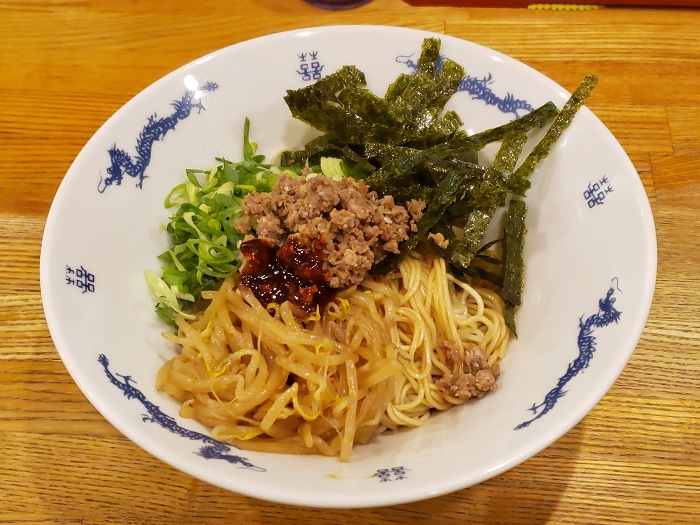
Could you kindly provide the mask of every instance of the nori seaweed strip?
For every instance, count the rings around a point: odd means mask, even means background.
[[[417,66],[417,71],[418,75],[423,75],[434,76],[436,72],[438,63],[441,40],[437,38],[424,38],[424,39],[421,45],[421,54]]]
[[[373,143],[366,148],[366,153],[391,155],[380,168],[365,180],[371,188],[384,194],[391,194],[399,202],[413,198],[422,198],[414,194],[422,187],[431,183],[438,186],[449,174],[458,173],[465,179],[457,204],[469,207],[482,207],[501,206],[505,204],[507,183],[510,172],[505,172],[503,163],[495,163],[492,169],[486,169],[474,162],[474,152],[461,150],[446,149],[440,145],[422,150],[390,146]],[[509,149],[503,148],[504,154],[508,153]]]
[[[516,324],[515,317],[516,308],[512,305],[510,303],[506,303],[503,311],[504,321],[506,325],[509,329],[512,335],[517,338],[517,328]]]
[[[416,183],[416,174],[421,163],[424,153],[419,151],[415,154],[408,155],[397,158],[386,163],[380,168],[366,178],[365,181],[371,189],[377,191],[381,194],[388,194],[393,196],[397,201],[402,199],[398,196],[403,193],[410,192],[415,189],[420,189],[420,185]]]
[[[451,97],[457,90],[462,80],[466,74],[464,67],[450,59],[444,59],[437,75],[437,79],[439,83],[443,84],[443,89],[434,100],[430,107],[434,110],[441,112]]]
[[[423,187],[433,182],[433,186],[440,184],[450,173],[461,172],[463,177],[481,180],[485,169],[475,164],[461,161],[458,154],[437,146],[425,149],[404,148],[399,146],[390,146],[372,143],[368,148],[371,153],[389,153],[394,152],[393,158],[389,158],[381,167],[365,180],[368,185],[380,193],[393,195],[397,201],[401,201],[400,196],[408,195],[408,198],[420,198],[411,195]]]
[[[310,140],[305,146],[303,150],[295,151],[283,151],[279,160],[282,167],[297,167],[302,168],[307,162],[311,165],[318,164],[319,160],[322,156],[340,156],[347,144],[337,140],[333,139],[331,135],[325,134]]]
[[[520,156],[527,137],[526,133],[518,132],[509,135],[504,139],[491,165],[484,169],[477,165],[467,162],[450,159],[444,162],[439,168],[445,170],[453,169],[462,172],[471,179],[465,186],[465,194],[456,205],[462,208],[476,209],[498,208],[505,205],[509,180],[513,170]],[[474,245],[470,259],[477,250],[480,238],[468,243]],[[467,228],[464,233],[468,235],[470,230]],[[470,157],[474,152],[466,152]],[[437,169],[429,165],[427,169]],[[480,222],[485,221],[482,217]],[[494,209],[491,214],[496,213]]]
[[[448,208],[447,213],[446,220],[451,223],[457,224],[465,222],[472,210],[472,208],[463,201],[457,201],[452,205]]]
[[[505,226],[503,262],[504,274],[502,296],[506,304],[505,313],[506,324],[513,334],[517,336],[514,314],[517,308],[521,303],[521,299],[524,282],[524,264],[523,251],[526,232],[525,221],[527,206],[523,200],[514,199],[510,202]]]
[[[439,56],[440,40],[433,38],[425,38],[421,45],[421,54],[418,61],[416,74],[401,74],[388,88],[385,97],[386,102],[393,102],[400,98],[407,90],[414,89],[412,86],[417,83],[423,84],[424,80],[433,80],[436,73]]]
[[[381,159],[385,162],[403,159],[422,153],[420,149],[413,148],[389,144],[374,142],[366,142],[364,145],[364,155],[369,159],[374,158]]]
[[[477,266],[472,265],[463,271],[468,276],[479,279],[499,287],[502,287],[503,283],[503,277],[499,275],[495,274]]]
[[[488,227],[496,211],[496,207],[473,209],[468,218],[462,234],[452,248],[448,245],[449,254],[449,261],[465,270],[468,269],[480,245]]]
[[[434,252],[445,260],[451,267],[454,274],[458,276],[462,274],[483,280],[499,287],[503,286],[503,277],[478,266],[471,265],[465,268],[460,265],[452,265],[450,259],[451,252],[446,248],[442,248],[433,242],[430,245]],[[433,228],[433,233],[442,233],[445,239],[448,240],[448,246],[453,245],[459,242],[457,236],[449,225],[443,221],[439,221]],[[484,261],[494,264],[501,264],[501,261],[484,255]],[[476,257],[482,258],[478,254]]]
[[[394,99],[400,95],[408,85],[412,79],[412,75],[406,73],[402,73],[397,78],[387,89],[385,96],[385,100],[390,101]]]
[[[431,198],[427,200],[426,211],[417,224],[417,231],[409,234],[409,238],[399,245],[400,253],[390,255],[370,269],[373,274],[383,274],[396,268],[406,254],[417,246],[420,241],[425,239],[435,225],[444,215],[447,209],[463,189],[462,185],[464,180],[461,174],[454,173],[449,176],[437,187],[433,190]]]
[[[465,193],[461,198],[462,202],[471,208],[475,209],[480,208],[501,207],[505,205],[507,196],[506,181],[504,178],[508,175],[498,172],[485,170],[481,179],[472,179],[465,186]]]
[[[526,181],[540,162],[547,156],[553,143],[557,141],[562,133],[571,123],[576,113],[584,103],[597,83],[598,77],[594,75],[587,75],[579,86],[567,101],[555,120],[543,137],[513,175],[511,186],[511,191],[520,193],[518,190],[524,186]]]
[[[366,158],[362,155],[353,150],[348,144],[342,148],[342,152],[345,159],[349,161],[356,166],[360,167],[368,175],[374,172],[377,168]]]
[[[416,183],[423,184],[431,181],[438,185],[451,172],[462,172],[465,177],[480,181],[484,178],[485,168],[477,164],[478,158],[476,152],[466,150],[445,148],[442,144],[423,149],[374,143],[366,144],[365,153],[368,157],[375,156],[374,158],[383,159],[385,164],[382,168],[391,162],[406,161],[406,167],[411,166],[412,174],[416,176]],[[387,173],[379,172],[374,179],[375,184],[388,183]]]
[[[457,114],[453,111],[449,111],[442,117],[433,119],[429,126],[416,133],[403,144],[408,147],[423,148],[429,147],[446,142],[459,130],[463,123]]]
[[[335,139],[330,135],[322,135],[311,140],[305,145],[304,150],[309,161],[315,164],[321,156],[330,156],[334,154],[336,155],[341,152],[346,143]]]
[[[483,245],[477,252],[476,256],[482,257],[480,256],[486,257],[486,256],[482,254],[489,249],[496,244],[497,244],[503,241],[503,239],[494,239]],[[499,264],[502,261],[498,260]]]
[[[505,205],[509,178],[522,152],[527,136],[525,132],[516,132],[505,137],[493,162],[486,170],[484,174],[484,180],[478,188],[472,188],[468,198],[462,200],[463,205],[474,207],[468,217],[458,241],[452,248],[447,247],[450,252],[450,262],[466,270],[470,265],[473,258],[477,253],[497,208]]]
[[[528,137],[525,131],[516,131],[506,136],[503,141],[496,155],[492,164],[488,169],[498,171],[504,173],[510,173],[514,170]]]
[[[305,112],[311,109],[318,108],[318,102],[324,100],[335,99],[335,94],[339,91],[349,89],[356,89],[366,86],[366,79],[364,73],[354,66],[343,66],[342,68],[322,78],[313,84],[305,87],[294,90],[287,90],[284,100],[294,116],[298,112]],[[315,122],[309,122],[312,126],[316,127]]]
[[[404,160],[410,157],[414,159],[413,166],[425,161],[429,171],[433,176],[441,172],[445,175],[454,169],[467,169],[471,172],[479,166],[470,166],[469,163],[476,165],[476,152],[492,142],[503,140],[509,135],[523,138],[523,134],[535,127],[542,126],[557,113],[557,107],[550,102],[517,120],[490,130],[468,136],[465,132],[457,131],[446,141],[435,145],[421,151],[417,148],[406,148],[407,155],[400,155]],[[380,186],[388,184],[388,174],[378,170],[374,184]],[[391,148],[387,145],[367,144],[369,151],[373,152],[388,151],[382,147]],[[458,159],[467,163],[458,168],[454,164]],[[395,160],[398,155],[394,155],[390,160]],[[443,177],[437,177],[438,182]]]
[[[421,55],[418,62],[416,74],[408,77],[400,77],[400,80],[389,88],[387,102],[389,111],[398,125],[393,142],[400,144],[409,141],[416,143],[424,142],[432,136],[431,142],[435,143],[446,138],[461,126],[462,122],[453,111],[441,118],[438,118],[447,102],[456,91],[465,73],[464,68],[452,60],[444,59],[438,71],[440,40],[435,38],[427,38],[423,40]]]
[[[414,142],[423,140],[426,135],[434,134],[439,127],[434,128],[436,121],[441,122],[443,126],[449,124],[447,137],[458,128],[453,115],[445,119],[438,118],[447,102],[456,91],[465,72],[461,66],[447,59],[437,76],[420,74],[415,75],[400,95],[390,101],[387,108],[390,117],[396,124],[394,136],[388,135],[396,143]]]
[[[313,165],[321,155],[338,155],[342,147],[351,147],[352,151],[366,158],[373,158],[363,153],[363,143],[374,142],[395,145],[406,145],[421,149],[435,145],[444,150],[474,151],[514,130],[528,130],[537,125],[541,125],[556,112],[556,107],[550,103],[511,123],[470,137],[459,131],[462,121],[454,111],[437,118],[445,104],[456,90],[464,74],[463,68],[449,59],[444,61],[437,74],[440,40],[427,38],[424,42],[417,75],[402,76],[390,90],[391,100],[381,99],[365,88],[365,75],[353,66],[346,66],[311,85],[297,90],[288,90],[285,99],[293,116],[306,122],[326,134],[309,142],[306,148],[306,159],[301,152],[285,152],[282,157],[282,165],[302,166],[309,159]],[[364,164],[363,168],[370,170],[370,164]]]
[[[305,150],[288,150],[282,152],[280,158],[280,166],[287,168],[296,167],[303,167],[308,159],[308,156]]]
[[[466,148],[472,150],[478,150],[482,149],[489,144],[502,140],[509,134],[520,132],[527,132],[538,127],[542,127],[558,113],[556,105],[552,102],[548,102],[518,119],[503,125],[471,135],[467,135],[466,132],[456,132],[450,142],[450,148]]]
[[[371,188],[383,194],[391,194],[398,203],[413,199],[425,199],[425,188],[433,188],[440,185],[447,178],[457,173],[463,179],[462,186],[458,199],[467,199],[472,206],[474,201],[505,203],[505,190],[498,197],[494,193],[494,181],[486,176],[486,170],[477,164],[456,158],[449,158],[452,152],[429,148],[423,150],[405,150],[407,154],[391,160],[369,176],[365,181]],[[504,181],[499,181],[500,187],[505,187]],[[409,155],[410,151],[417,152]]]
[[[463,67],[459,64],[449,59],[445,59],[436,77],[430,80],[433,83],[429,92],[430,100],[426,107],[435,117],[442,112],[446,104],[452,96],[457,90],[461,81],[464,77],[466,73]]]
[[[486,262],[492,264],[500,265],[502,261],[498,258],[483,254],[481,254],[477,253],[474,257],[473,261],[474,260],[478,260]]]
[[[339,70],[306,87],[295,90],[287,90],[287,94],[284,98],[291,112],[292,116],[337,139],[347,143],[359,144],[375,135],[383,136],[392,131],[395,126],[386,101],[364,88],[364,74],[352,66],[345,66]]]
[[[483,180],[486,176],[486,169],[474,162],[474,157],[469,152],[449,150],[444,150],[440,148],[424,149],[423,162],[424,169],[428,179],[438,184],[449,174],[453,172],[460,172],[475,183]]]
[[[336,101],[331,100],[326,106],[333,107],[342,112],[354,112],[365,126],[365,130],[342,130],[347,137],[343,140],[353,143],[360,144],[369,138],[380,140],[384,137],[392,137],[397,131],[397,122],[391,111],[389,106],[383,98],[379,97],[366,88],[341,89],[335,93]],[[333,134],[338,138],[343,138],[337,130]],[[341,106],[337,107],[338,102]]]
[[[527,207],[524,201],[514,198],[509,204],[505,228],[504,277],[503,299],[515,306],[519,306],[521,302],[521,297],[524,279],[523,271],[524,267],[523,256],[524,241],[526,232],[525,219]]]
[[[353,147],[361,151],[364,149],[361,145],[355,145],[347,144],[332,138],[330,135],[322,135],[309,141],[306,145],[304,150],[294,151],[283,151],[280,158],[280,165],[283,167],[303,168],[307,163],[312,166],[319,164],[321,157],[341,157],[345,159],[348,167],[359,166],[364,172],[371,173],[377,168],[366,158],[364,154],[354,150]]]
[[[439,53],[441,41],[435,38],[425,38],[421,45],[421,54],[418,61],[416,74],[400,74],[397,78],[388,88],[384,98],[389,102],[393,101],[402,95],[409,86],[415,81],[418,76],[425,76],[431,79],[435,76],[438,67]]]

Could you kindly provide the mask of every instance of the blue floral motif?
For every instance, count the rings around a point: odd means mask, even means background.
[[[109,359],[102,353],[98,359],[111,383],[121,390],[127,399],[137,399],[145,408],[148,414],[143,416],[142,421],[155,423],[173,433],[194,441],[200,441],[205,444],[195,453],[206,459],[217,459],[226,461],[245,469],[254,470],[258,472],[266,472],[265,468],[255,466],[245,458],[237,455],[232,455],[232,446],[214,439],[204,434],[181,427],[174,418],[162,412],[158,406],[149,401],[141,391],[133,385],[133,381],[130,376],[126,376],[119,374],[113,374],[109,368]]]
[[[159,119],[155,113],[151,116],[136,140],[136,155],[133,159],[126,151],[117,148],[115,143],[108,151],[111,164],[107,169],[108,177],[99,179],[98,192],[102,193],[109,187],[113,185],[120,185],[125,174],[137,179],[136,187],[141,188],[146,177],[145,171],[150,163],[152,146],[155,142],[163,139],[169,130],[174,130],[177,124],[188,117],[195,107],[198,113],[205,109],[201,100],[202,91],[215,91],[219,86],[213,82],[207,82],[198,90],[187,90],[180,100],[175,100],[170,104],[175,108],[171,115]]]
[[[529,410],[533,412],[534,417],[517,425],[515,431],[527,427],[553,409],[559,399],[567,393],[566,386],[573,378],[588,367],[596,350],[596,338],[592,335],[596,329],[605,327],[620,320],[621,314],[614,306],[616,299],[614,295],[616,291],[621,291],[618,287],[618,279],[614,278],[613,283],[607,292],[605,297],[599,300],[599,309],[597,313],[590,316],[584,320],[584,315],[579,319],[579,332],[577,340],[579,354],[568,366],[564,375],[559,378],[557,385],[548,392],[541,404],[534,403]]]
[[[522,111],[524,115],[534,110],[533,106],[525,100],[515,98],[510,92],[501,98],[490,88],[494,81],[492,74],[490,73],[481,78],[468,75],[463,78],[458,85],[457,92],[468,92],[474,100],[481,100],[487,105],[494,106],[500,111],[507,114],[512,114],[516,120],[522,115],[518,112]],[[414,72],[417,72],[418,67],[416,62],[411,58],[415,55],[400,55],[396,57],[396,61],[404,64]],[[444,56],[439,56],[437,64],[437,71],[441,68],[445,60]]]

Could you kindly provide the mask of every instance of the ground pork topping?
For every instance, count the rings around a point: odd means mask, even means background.
[[[456,344],[448,341],[442,341],[438,346],[445,354],[445,361],[448,367],[452,367],[452,371],[446,374],[436,382],[436,386],[442,391],[454,397],[462,399],[468,399],[472,397],[480,398],[497,386],[496,381],[500,374],[499,364],[490,365],[486,358],[484,349],[477,345],[472,346],[463,350]]]
[[[422,216],[426,204],[422,201],[409,201],[406,207],[396,204],[392,196],[380,197],[363,182],[347,178],[336,181],[320,175],[295,177],[284,174],[270,193],[251,193],[245,196],[241,205],[243,217],[234,224],[239,232],[246,234],[254,230],[257,237],[270,241],[277,246],[281,246],[289,235],[321,240],[323,248],[324,270],[329,277],[329,285],[333,288],[342,288],[360,283],[372,266],[382,260],[390,253],[399,253],[399,244],[408,238],[409,231],[415,231],[416,223]]]

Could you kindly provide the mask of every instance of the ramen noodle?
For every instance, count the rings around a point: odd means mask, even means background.
[[[177,317],[177,333],[164,333],[164,337],[182,347],[180,352],[161,367],[156,386],[182,403],[179,415],[196,420],[211,428],[213,437],[242,449],[281,453],[333,455],[346,462],[354,445],[364,443],[385,430],[421,426],[432,414],[483,396],[494,388],[510,333],[503,319],[503,301],[493,289],[471,285],[450,274],[443,259],[428,252],[411,252],[393,272],[380,276],[367,276],[361,283],[339,292],[322,310],[302,317],[290,302],[263,305],[247,286],[238,286],[235,277],[224,280],[219,290],[202,294],[211,303],[193,319]]]

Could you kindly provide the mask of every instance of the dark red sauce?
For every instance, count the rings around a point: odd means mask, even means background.
[[[255,295],[262,304],[266,306],[271,303],[280,304],[287,300],[308,314],[313,313],[318,306],[322,308],[332,299],[336,291],[328,286],[328,279],[323,270],[322,245],[320,240],[310,240],[290,236],[279,249],[269,241],[258,239],[253,239],[243,242],[240,247],[240,251],[245,257],[245,262],[240,271],[241,276],[239,284],[247,286]]]

